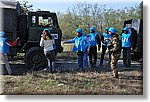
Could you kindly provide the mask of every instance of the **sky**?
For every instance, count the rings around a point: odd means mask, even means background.
[[[100,5],[106,5],[107,8],[116,9],[121,9],[125,7],[129,7],[137,5],[139,5],[142,0],[28,0],[29,2],[29,3],[33,4],[33,9],[36,10],[40,9],[43,10],[47,10],[53,12],[59,12],[57,11],[64,12],[64,13],[68,10],[66,9],[77,3],[82,3],[84,2],[92,4],[94,3],[98,3]],[[23,1],[21,0],[16,0],[19,1]]]

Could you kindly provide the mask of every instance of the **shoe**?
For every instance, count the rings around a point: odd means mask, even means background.
[[[100,63],[99,66],[102,66],[104,64]]]
[[[124,67],[127,67],[126,63],[125,65],[124,63]]]
[[[43,71],[47,71],[48,68],[44,68],[46,69],[43,69]]]
[[[109,64],[112,62],[109,60],[108,63]]]
[[[93,68],[93,64],[91,64],[90,66],[91,70]]]
[[[94,69],[96,66],[96,64],[93,64]]]
[[[114,78],[117,79],[119,78],[119,75],[117,74],[115,74]]]
[[[41,71],[45,72],[48,72],[49,70],[49,68],[46,68]]]

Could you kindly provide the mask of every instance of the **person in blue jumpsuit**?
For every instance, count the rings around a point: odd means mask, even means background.
[[[122,38],[122,42],[123,56],[123,63],[125,67],[130,67],[131,63],[131,49],[133,48],[132,45],[131,33],[129,33],[129,29],[130,28],[127,27],[123,28],[123,32],[121,38]]]
[[[100,62],[100,66],[104,64],[103,63],[104,56],[106,52],[108,43],[109,43],[111,38],[113,37],[111,36],[113,35],[109,34],[109,27],[107,27],[106,26],[105,31],[106,32],[101,35],[102,49],[101,58]],[[110,52],[108,52],[109,54],[109,64],[111,60]]]
[[[79,28],[76,30],[77,36],[76,37],[70,40],[65,41],[64,44],[67,43],[74,43],[74,46],[72,50],[74,52],[78,52],[78,58],[79,70],[83,70],[81,71],[86,70],[83,68],[87,67],[88,60],[86,55],[85,55],[88,51],[89,53],[90,44],[87,37],[86,36],[83,32],[81,28]]]
[[[90,30],[90,32],[87,36],[89,40],[90,44],[89,57],[90,64],[91,68],[96,66],[97,58],[97,43],[98,45],[98,50],[100,51],[101,44],[100,39],[100,38],[94,27],[91,27]],[[92,57],[94,57],[94,61],[93,62]]]

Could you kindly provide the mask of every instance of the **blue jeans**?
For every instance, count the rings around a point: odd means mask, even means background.
[[[80,52],[79,50],[78,55],[78,60],[79,68],[84,69],[82,68],[87,68],[88,66],[88,53],[86,52]]]
[[[88,52],[84,52],[83,61],[83,66],[84,68],[88,68]]]
[[[79,68],[83,69],[83,56],[78,56],[78,60]]]

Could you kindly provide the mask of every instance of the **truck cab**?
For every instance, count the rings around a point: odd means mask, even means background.
[[[61,42],[62,32],[58,24],[56,13],[52,13],[48,11],[38,11],[34,12],[29,12],[28,15],[24,15],[20,16],[19,21],[20,21],[18,25],[19,25],[19,34],[22,39],[24,39],[24,40],[26,43],[23,48],[23,49],[25,52],[27,48],[28,49],[33,46],[39,46],[39,42],[41,37],[42,32],[44,28],[49,28],[51,32],[51,34],[55,40],[56,46],[55,52],[58,53],[62,52],[63,50],[62,45],[61,47]]]

